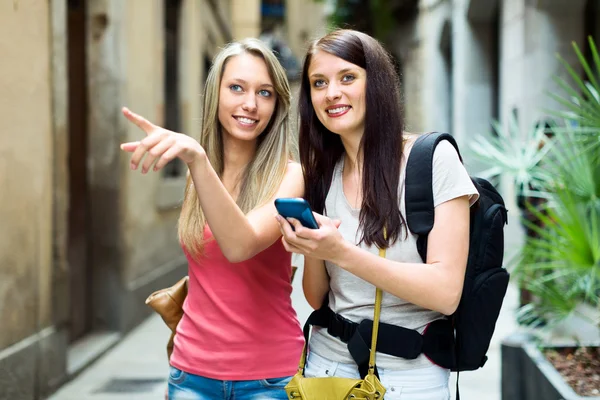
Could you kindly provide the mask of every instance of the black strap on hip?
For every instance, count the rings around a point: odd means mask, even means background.
[[[377,346],[378,352],[406,359],[415,359],[422,353],[434,363],[444,368],[452,369],[455,365],[454,334],[451,321],[447,319],[441,319],[431,322],[422,334],[415,330],[380,322]],[[373,320],[364,320],[359,323],[355,323],[340,315],[333,312],[326,302],[323,306],[311,314],[306,323],[304,331],[306,340],[308,340],[308,326],[312,325],[327,328],[327,332],[347,344],[350,354],[358,366],[362,378],[367,375]]]

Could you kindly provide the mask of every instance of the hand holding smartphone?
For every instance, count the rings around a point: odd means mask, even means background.
[[[293,218],[298,220],[305,227],[313,229],[318,229],[319,227],[317,222],[315,219],[309,204],[304,198],[279,198],[275,200],[275,206],[279,214],[285,218]]]

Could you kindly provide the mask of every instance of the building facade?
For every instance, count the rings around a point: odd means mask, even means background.
[[[390,36],[391,49],[400,61],[401,65],[405,107],[408,129],[415,132],[436,131],[452,132],[465,151],[467,141],[475,135],[491,134],[491,120],[506,121],[511,114],[516,115],[521,132],[548,118],[548,110],[560,110],[560,105],[547,94],[561,91],[553,78],[557,76],[567,77],[567,73],[556,56],[557,52],[570,63],[576,63],[576,56],[571,46],[573,41],[583,48],[587,47],[586,36],[592,36],[600,40],[599,2],[595,0],[419,0],[417,16],[398,26]],[[502,185],[509,209],[518,210],[513,201],[514,197],[511,186]],[[466,159],[468,169],[475,173],[480,166]]]
[[[152,291],[171,285],[186,274],[186,262],[177,240],[176,226],[185,183],[185,169],[175,161],[162,173],[144,175],[128,170],[128,155],[119,150],[120,143],[139,139],[143,133],[120,114],[124,105],[154,122],[198,138],[202,91],[207,71],[217,50],[232,39],[261,35],[263,6],[261,0],[47,0],[13,0],[0,2],[0,119],[0,214],[0,321],[0,399],[42,399],[98,357],[151,313],[143,301]],[[283,36],[291,35],[297,58],[306,31],[312,23],[289,23],[282,19]],[[303,10],[301,0],[290,0],[288,9]]]

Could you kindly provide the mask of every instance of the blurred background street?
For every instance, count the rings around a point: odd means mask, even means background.
[[[0,336],[0,400],[159,399],[163,395],[168,371],[165,347],[169,331],[143,302],[150,293],[173,284],[188,272],[177,236],[177,223],[186,180],[185,164],[174,160],[160,174],[131,174],[128,156],[119,150],[120,143],[138,140],[141,132],[120,115],[122,105],[171,130],[199,138],[203,86],[214,55],[231,40],[257,36],[269,44],[286,69],[296,100],[302,61],[307,44],[334,27],[352,27],[377,37],[393,55],[401,81],[408,132],[446,131],[456,138],[470,174],[487,176],[500,190],[509,210],[509,224],[505,230],[506,265],[514,272],[485,368],[460,374],[461,399],[546,400],[574,398],[578,386],[590,388],[587,396],[600,396],[600,372],[586,365],[574,365],[570,387],[550,363],[525,345],[506,352],[503,340],[516,332],[534,332],[548,348],[569,352],[600,346],[600,149],[600,58],[593,42],[600,39],[600,0],[0,0]],[[302,324],[310,312],[301,290],[302,261],[294,259],[299,269],[294,281],[293,302]]]

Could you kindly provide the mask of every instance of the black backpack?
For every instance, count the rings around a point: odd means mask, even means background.
[[[509,281],[509,274],[503,266],[504,240],[503,228],[507,222],[507,212],[503,199],[494,187],[484,179],[472,177],[473,182],[480,196],[476,204],[471,207],[470,218],[470,245],[462,296],[456,312],[450,317],[454,331],[455,342],[453,366],[449,366],[452,371],[466,371],[475,370],[483,366],[487,360],[486,354],[492,337]],[[406,169],[405,192],[406,216],[408,228],[414,234],[418,235],[417,246],[422,259],[426,261],[427,245],[427,236],[433,227],[434,219],[434,208],[432,182],[432,162],[435,148],[440,141],[447,140],[455,147],[462,162],[457,143],[451,135],[443,133],[429,133],[418,137],[410,153]]]

